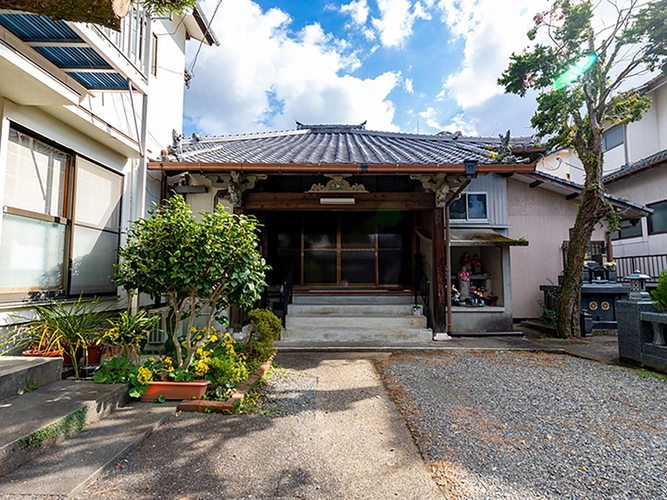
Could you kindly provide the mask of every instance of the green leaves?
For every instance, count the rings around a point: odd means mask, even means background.
[[[154,207],[150,212],[150,217],[133,222],[128,232],[127,244],[119,251],[120,261],[116,269],[116,282],[130,292],[134,290],[154,296],[169,296],[172,300],[173,316],[178,323],[185,312],[192,318],[206,309],[211,318],[231,305],[248,310],[259,298],[266,285],[265,273],[268,268],[259,251],[258,223],[255,217],[229,214],[219,209],[214,212],[200,212],[200,222],[195,219],[183,197],[177,194],[163,205]],[[197,346],[187,333],[185,338],[187,355],[184,360],[179,356],[180,346],[178,338],[174,338],[179,364],[186,364],[180,368],[186,368]]]

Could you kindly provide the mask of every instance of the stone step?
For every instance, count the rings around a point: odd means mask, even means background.
[[[0,479],[0,495],[62,496],[69,497],[79,493],[108,467],[115,466],[118,460],[128,451],[142,441],[154,430],[174,414],[178,402],[166,404],[137,403],[133,405],[118,408],[110,415],[87,428],[75,436],[52,448],[46,453],[27,463]]]
[[[288,307],[288,315],[363,315],[367,314],[376,316],[380,315],[399,316],[403,315],[408,316],[412,316],[413,303],[408,304],[379,305],[367,304],[290,304]]]
[[[379,329],[359,328],[287,328],[282,331],[281,341],[286,343],[295,342],[311,342],[315,341],[320,342],[373,342],[390,343],[394,342],[413,343],[419,343],[430,342],[432,339],[432,330],[425,328],[394,328],[390,329],[386,328]]]
[[[26,393],[60,380],[61,376],[63,359],[59,357],[54,358],[38,357],[12,356],[0,356],[0,401],[19,395],[19,393]]]
[[[423,316],[384,316],[362,315],[299,315],[287,314],[285,326],[288,329],[307,329],[321,328],[344,329],[343,328],[388,330],[395,329],[419,329],[426,328],[427,322],[427,318]]]
[[[66,438],[75,434],[112,412],[117,407],[128,401],[128,386],[124,384],[107,385],[86,381],[60,380],[32,392],[4,400],[0,402],[0,420],[2,428],[0,435],[0,476],[10,472],[26,462],[35,458]]]
[[[342,304],[354,305],[357,304],[377,304],[390,305],[399,304],[414,305],[414,296],[409,294],[395,295],[384,295],[380,294],[364,295],[342,294],[338,295],[318,294],[293,294],[292,303],[297,304],[325,305]]]

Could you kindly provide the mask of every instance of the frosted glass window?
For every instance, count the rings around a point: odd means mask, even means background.
[[[70,294],[112,292],[117,290],[113,281],[114,265],[116,261],[116,250],[118,246],[119,235],[116,233],[91,229],[79,226],[74,227],[72,258],[72,269],[70,289]]]
[[[32,290],[46,290],[61,289],[63,285],[64,251],[66,232],[66,226],[54,223],[8,214],[3,214],[2,237],[0,241],[0,292],[14,292]]]
[[[487,219],[487,203],[486,194],[468,194],[468,219]]]
[[[449,215],[451,220],[487,220],[487,197],[486,193],[464,193],[449,206]]]
[[[122,191],[122,177],[81,158],[77,158],[77,174],[74,219],[76,223],[103,229],[106,228],[119,231],[120,221],[120,203]]]
[[[617,125],[606,131],[602,135],[602,145],[603,151],[607,151],[623,144],[624,142],[624,125]]]
[[[4,205],[34,212],[53,216],[62,217],[64,207],[66,172],[69,155],[13,129],[10,129],[7,153],[7,162]]]

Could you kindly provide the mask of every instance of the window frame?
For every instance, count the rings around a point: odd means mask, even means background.
[[[647,225],[648,235],[667,234],[667,229],[661,231],[657,231],[653,230],[652,225],[652,218],[654,217],[656,208],[657,206],[661,206],[665,207],[665,211],[667,212],[667,200],[663,200],[645,205],[648,207],[653,209],[655,212],[647,217]],[[666,216],[667,218],[667,213]]]
[[[465,195],[465,200],[464,204],[465,208],[465,218],[452,218],[450,213],[450,221],[455,222],[484,223],[489,221],[488,206],[488,192],[477,191],[469,192],[466,191],[461,194],[460,198],[456,199],[458,200],[462,199]],[[469,218],[469,195],[484,195],[486,216],[485,218]]]
[[[602,148],[603,152],[611,151],[616,148],[625,144],[625,125],[621,124],[613,126],[606,130],[602,134]],[[610,147],[608,146],[607,142],[607,136],[613,132],[619,130],[621,134],[621,141],[617,143]]]
[[[5,199],[3,194],[3,213],[28,219],[57,224],[64,226],[65,233],[62,251],[63,259],[61,284],[56,288],[31,287],[27,286],[17,290],[7,291],[0,290],[0,301],[22,299],[40,300],[46,298],[68,299],[80,295],[71,293],[75,226],[89,228],[93,227],[75,222],[76,189],[79,159],[82,159],[97,167],[120,177],[120,189],[118,205],[119,228],[94,228],[102,232],[110,232],[117,235],[117,248],[120,248],[122,217],[122,203],[125,185],[125,178],[124,174],[99,163],[43,136],[38,133],[12,121],[9,125],[11,130],[27,136],[68,156],[64,179],[64,195],[62,211],[63,216],[54,216],[4,204]],[[113,290],[101,292],[84,292],[82,296],[113,296],[117,294],[117,289],[115,285]]]
[[[639,234],[633,234],[627,235],[627,230],[631,228],[629,227],[621,227],[616,231],[610,234],[611,241],[618,241],[635,238],[640,238],[644,236],[643,233],[642,218],[638,218],[636,219],[628,219],[629,222],[636,221],[636,223],[631,227],[633,228],[639,227]],[[621,226],[626,221],[620,221]],[[624,229],[626,233],[624,236]]]

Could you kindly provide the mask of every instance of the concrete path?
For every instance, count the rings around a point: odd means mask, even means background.
[[[383,385],[370,358],[385,357],[390,354],[364,354],[361,360],[358,355],[341,353],[279,354],[281,366],[300,369],[306,374],[317,378],[314,405],[304,404],[303,410],[290,417],[274,418],[257,415],[224,416],[215,414],[180,414],[150,436],[135,450],[119,461],[116,467],[86,488],[78,497],[111,498],[360,498],[442,499],[443,495],[429,474],[411,436]]]

